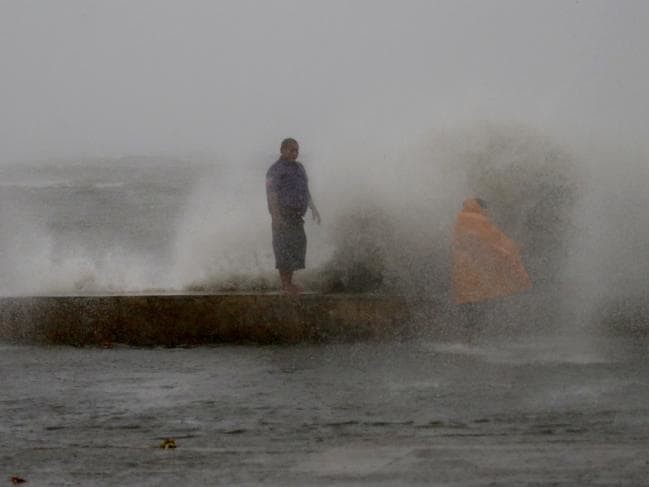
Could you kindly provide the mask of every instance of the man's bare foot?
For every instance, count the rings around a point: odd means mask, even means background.
[[[283,291],[293,296],[295,296],[300,294],[304,291],[301,287],[294,284],[288,284],[284,286],[283,287]]]

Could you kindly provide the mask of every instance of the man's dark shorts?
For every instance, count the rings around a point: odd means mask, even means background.
[[[304,227],[304,221],[302,217],[297,215],[283,217],[283,224],[273,226],[272,230],[273,240],[273,247],[276,263],[276,268],[281,271],[293,271],[305,268],[305,259],[307,242]]]

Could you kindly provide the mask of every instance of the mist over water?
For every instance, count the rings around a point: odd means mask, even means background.
[[[4,201],[4,271],[3,294],[41,294],[205,290],[271,290],[277,287],[270,237],[270,221],[265,202],[264,173],[276,156],[272,153],[250,169],[237,169],[233,161],[219,160],[185,162],[148,157],[105,161],[62,162],[57,166],[6,167],[2,194]],[[482,124],[447,132],[434,132],[380,154],[350,146],[316,158],[306,147],[303,160],[311,177],[312,192],[325,220],[320,228],[307,217],[308,269],[299,275],[309,289],[328,292],[395,292],[425,300],[445,301],[448,290],[451,228],[464,198],[478,195],[488,200],[495,220],[523,247],[524,258],[541,293],[547,291],[547,283],[557,283],[574,235],[573,208],[578,196],[578,164],[568,150],[534,129],[512,124]]]
[[[327,292],[384,292],[401,294],[414,303],[424,303],[424,321],[448,305],[451,230],[464,198],[476,195],[488,200],[493,220],[521,245],[523,257],[535,286],[532,292],[520,299],[526,316],[545,321],[560,320],[589,324],[605,319],[640,320],[647,303],[642,289],[647,279],[643,260],[646,238],[643,176],[647,175],[644,156],[621,151],[599,152],[523,124],[487,123],[434,131],[387,148],[384,140],[376,143],[384,152],[351,145],[317,155],[305,147],[301,158],[310,173],[312,192],[325,221],[318,227],[306,216],[308,240],[307,269],[297,275],[308,290]],[[1,189],[3,295],[118,293],[164,291],[264,291],[277,289],[264,184],[265,172],[276,156],[271,149],[251,167],[238,169],[231,159],[206,157],[182,160],[160,157],[146,157],[4,166]],[[521,319],[517,318],[501,314],[495,319]],[[614,171],[620,164],[629,170]]]

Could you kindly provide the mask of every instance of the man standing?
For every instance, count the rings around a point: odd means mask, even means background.
[[[270,167],[266,176],[266,183],[268,206],[272,221],[273,248],[283,290],[291,294],[298,294],[303,290],[292,282],[293,272],[305,268],[306,240],[303,217],[309,207],[312,212],[313,219],[320,225],[320,215],[312,199],[309,191],[307,174],[303,166],[297,159],[299,152],[299,145],[295,139],[287,138],[281,143],[279,160]]]

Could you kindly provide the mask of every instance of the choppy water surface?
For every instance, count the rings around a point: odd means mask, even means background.
[[[0,474],[4,483],[14,474],[28,479],[31,485],[352,485],[356,484],[499,485],[647,485],[649,474],[649,375],[645,346],[627,340],[559,338],[487,343],[444,343],[418,340],[404,343],[282,347],[212,347],[189,349],[94,349],[48,348],[0,345]],[[158,448],[164,437],[174,437],[178,447],[173,451]]]

